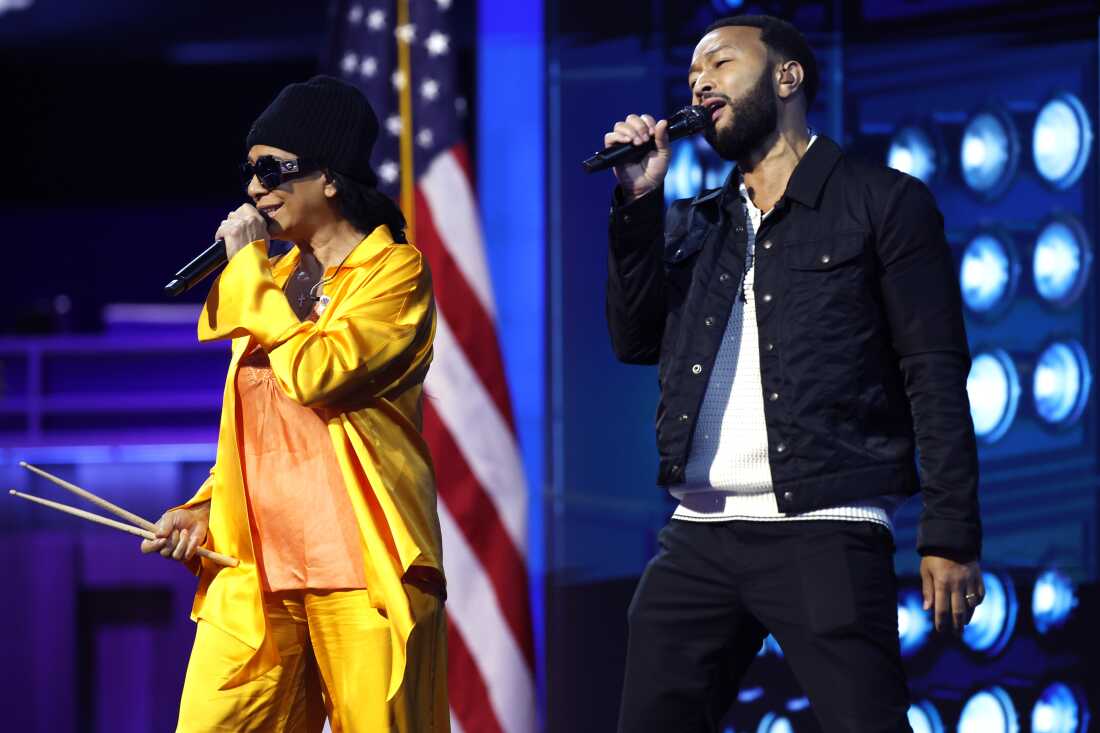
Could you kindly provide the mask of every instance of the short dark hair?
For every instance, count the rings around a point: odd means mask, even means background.
[[[395,241],[402,243],[406,242],[404,231],[406,224],[405,218],[399,207],[393,200],[373,186],[365,184],[339,172],[329,170],[327,174],[334,183],[338,192],[338,206],[344,217],[358,230],[368,234],[381,224],[387,225]]]
[[[820,83],[820,73],[816,58],[810,46],[800,31],[790,23],[779,18],[765,15],[739,15],[722,18],[712,23],[706,28],[704,35],[722,27],[753,27],[761,30],[761,40],[771,53],[786,60],[796,60],[803,68],[804,76],[802,87],[806,97],[808,110],[815,100]]]

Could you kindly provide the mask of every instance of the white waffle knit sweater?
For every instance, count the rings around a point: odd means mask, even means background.
[[[677,519],[692,521],[727,521],[735,519],[765,521],[824,520],[871,521],[892,529],[891,514],[904,498],[899,496],[878,497],[872,500],[796,514],[779,513],[773,488],[764,411],[754,290],[754,261],[755,234],[765,216],[755,207],[742,182],[741,195],[747,206],[749,223],[747,249],[750,264],[744,279],[744,300],[736,299],[713,367],[696,425],[683,485],[674,487],[671,494],[681,501],[673,516]]]

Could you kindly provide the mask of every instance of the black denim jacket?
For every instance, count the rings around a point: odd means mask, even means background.
[[[756,234],[754,287],[770,462],[778,508],[785,513],[803,512],[885,494],[922,492],[924,503],[917,550],[977,559],[982,548],[977,496],[978,462],[966,388],[970,360],[953,257],[944,237],[942,217],[929,190],[920,181],[890,169],[845,156],[833,140],[820,136],[795,168],[786,191]],[[746,221],[736,170],[723,188],[674,202],[666,213],[661,190],[623,206],[619,191],[611,211],[607,315],[613,347],[620,361],[659,365],[660,399],[655,423],[660,460],[658,482],[665,487],[682,483],[698,413],[745,265]]]

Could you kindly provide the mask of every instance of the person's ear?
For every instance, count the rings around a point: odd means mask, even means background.
[[[324,181],[323,194],[330,199],[335,198],[339,193],[339,189],[336,184],[335,180],[328,171],[324,171],[323,174]]]
[[[777,90],[778,94],[781,99],[788,99],[801,87],[804,80],[804,72],[800,63],[794,60],[789,60],[782,63],[779,67],[777,75]]]

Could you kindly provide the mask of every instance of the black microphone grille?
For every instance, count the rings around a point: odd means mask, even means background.
[[[710,124],[710,110],[702,105],[693,105],[684,107],[675,113],[669,120],[670,133],[678,137],[697,133],[705,129]]]

